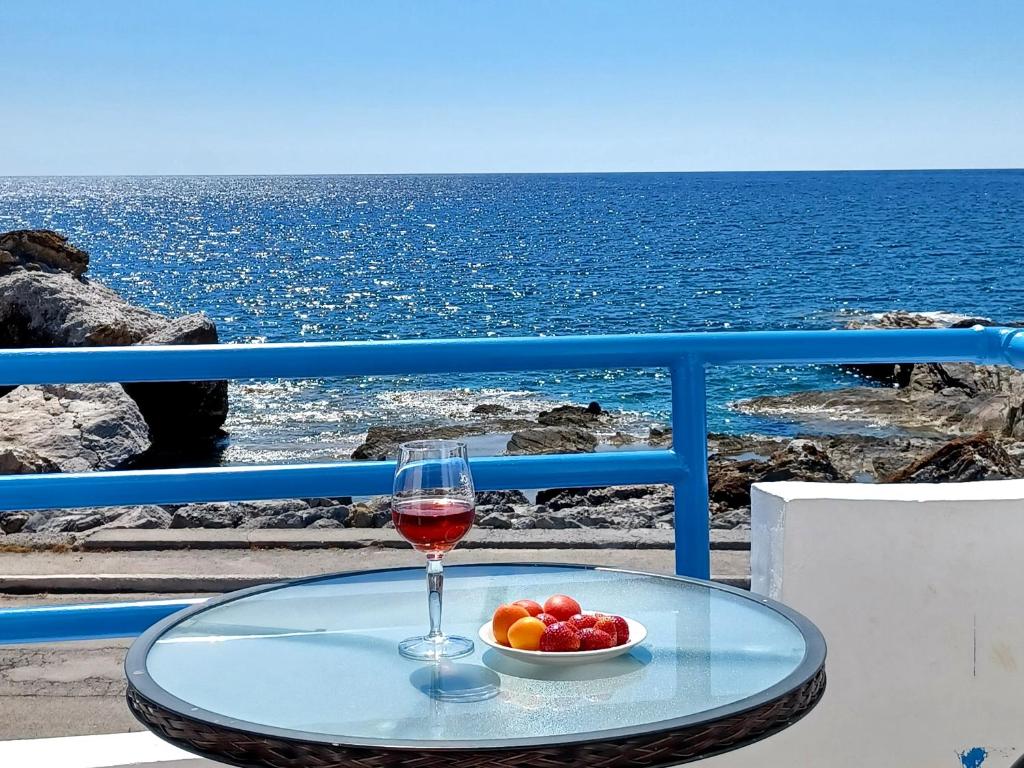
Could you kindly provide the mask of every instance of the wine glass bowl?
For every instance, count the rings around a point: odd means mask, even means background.
[[[430,629],[427,635],[408,638],[399,644],[399,653],[407,658],[435,661],[462,657],[474,651],[473,641],[465,637],[445,635],[440,630],[443,587],[442,559],[468,532],[473,525],[475,510],[475,493],[468,460],[468,452],[465,443],[446,440],[422,440],[402,444],[396,468],[391,508],[393,522],[398,533],[427,558],[428,609]]]

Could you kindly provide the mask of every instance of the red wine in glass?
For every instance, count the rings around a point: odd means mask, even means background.
[[[392,518],[398,531],[417,551],[430,555],[440,555],[448,552],[462,539],[472,526],[474,521],[474,503],[459,499],[440,498],[435,500],[423,499],[395,502],[392,506]]]
[[[474,521],[475,493],[469,465],[467,448],[464,443],[442,440],[424,440],[402,444],[396,468],[392,500],[392,516],[397,531],[418,551],[426,556],[427,598],[430,627],[428,634],[408,638],[399,643],[399,654],[411,659],[437,661],[462,657],[474,652],[474,642],[466,637],[444,634],[441,630],[443,579],[442,559],[468,532]]]

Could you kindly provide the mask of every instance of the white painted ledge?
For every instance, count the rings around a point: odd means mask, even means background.
[[[1024,753],[1024,506],[1024,480],[977,483],[894,485],[772,483],[755,486],[752,495],[751,567],[752,589],[800,610],[820,627],[828,644],[828,686],[821,704],[803,722],[763,742],[700,764],[709,768],[770,768],[797,765],[826,765],[830,768],[860,768],[867,765],[900,768],[1007,768]]]
[[[224,764],[200,759],[161,740],[149,732],[126,733],[86,736],[0,741],[0,766],[15,768],[133,768],[145,766],[156,768],[223,768]]]

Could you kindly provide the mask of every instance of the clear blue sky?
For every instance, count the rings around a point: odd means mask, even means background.
[[[579,2],[516,0],[325,1],[184,0],[0,0],[0,175],[96,173],[296,173],[1024,167],[1024,0],[742,0]]]

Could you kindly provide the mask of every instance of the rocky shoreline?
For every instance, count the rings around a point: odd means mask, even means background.
[[[843,482],[949,482],[1024,477],[1024,372],[968,364],[904,365],[859,367],[865,386],[750,399],[735,405],[741,411],[813,424],[820,433],[784,438],[755,435],[709,435],[709,485],[712,527],[733,528],[749,526],[750,483],[783,480]],[[219,438],[228,410],[227,382],[185,382],[165,384],[46,385],[0,388],[0,474],[106,470],[145,466],[150,456],[200,456]],[[114,292],[86,277],[90,257],[53,231],[37,230],[0,234],[0,348],[150,344],[217,343],[217,327],[201,313],[172,319],[129,304]],[[391,525],[386,498],[358,499],[334,498],[15,512],[0,517],[0,531],[9,535],[69,535],[101,528],[377,528]],[[598,405],[561,405],[529,419],[498,403],[481,403],[465,422],[420,428],[373,425],[351,459],[381,460],[393,455],[399,443],[416,438],[506,437],[505,454],[573,453],[666,446],[671,442],[671,430],[655,425],[644,438],[619,430],[617,416]],[[478,495],[477,526],[505,529],[672,528],[673,492],[667,485],[606,488],[487,492]],[[929,327],[989,323],[984,319],[894,312],[850,325],[853,333],[859,327]],[[891,427],[891,437],[870,437],[849,433],[859,425]],[[843,435],[821,428],[845,421]]]

